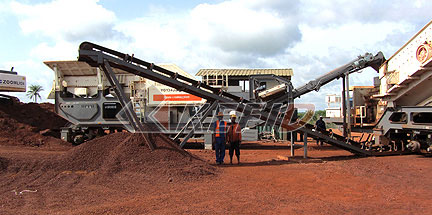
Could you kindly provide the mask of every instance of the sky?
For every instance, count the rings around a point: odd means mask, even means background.
[[[290,68],[294,69],[293,85],[297,87],[354,59],[358,56],[368,52],[375,54],[381,50],[388,59],[392,55],[416,33],[431,20],[432,5],[425,0],[369,0],[359,1],[337,0],[318,1],[310,0],[254,0],[208,1],[190,0],[186,1],[164,0],[125,0],[0,0],[1,51],[0,56],[0,69],[9,70],[12,66],[19,74],[27,76],[27,85],[38,84],[43,86],[42,102],[54,102],[46,98],[52,87],[54,73],[42,62],[54,60],[73,60],[77,59],[79,43],[89,41],[126,53],[130,53],[143,60],[155,63],[174,63],[194,76],[202,68]],[[341,81],[334,81],[319,90],[304,96],[295,102],[316,104],[317,109],[323,109],[327,106],[324,99],[327,94],[341,93]],[[373,77],[378,75],[373,69],[366,69],[350,76],[350,85],[373,85]],[[30,101],[24,93],[12,93],[24,102]]]

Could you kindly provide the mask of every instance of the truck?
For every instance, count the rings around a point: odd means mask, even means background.
[[[24,76],[18,75],[18,73],[12,70],[15,68],[13,67],[12,66],[11,70],[0,70],[0,92],[26,92],[26,77]],[[0,101],[7,103],[12,103],[17,102],[20,100],[18,98],[10,95],[4,94],[0,94]]]

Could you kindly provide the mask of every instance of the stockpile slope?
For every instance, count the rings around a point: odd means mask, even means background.
[[[23,153],[15,152],[15,154],[0,154],[0,202],[2,214],[101,214],[101,211],[91,212],[100,209],[105,211],[106,206],[117,208],[117,200],[127,200],[131,198],[137,198],[142,195],[153,196],[158,199],[167,195],[167,191],[171,189],[174,193],[180,184],[201,184],[208,183],[208,180],[218,176],[216,168],[197,158],[180,148],[168,138],[161,134],[149,134],[147,138],[139,134],[122,132],[111,134],[89,141],[65,151],[47,151],[42,148],[15,147],[21,148]],[[155,150],[150,150],[147,144],[151,140],[156,146]],[[137,214],[145,214],[146,211],[141,211]]]
[[[85,143],[74,148],[69,151],[59,159],[56,169],[63,171],[80,172],[87,172],[97,175],[112,176],[118,173],[123,173],[144,174],[147,180],[156,180],[162,176],[169,179],[178,179],[191,176],[194,178],[214,174],[215,168],[178,147],[178,145],[162,134],[133,134],[125,132],[119,132],[101,137]],[[148,146],[148,142],[154,143],[156,147],[152,152]]]
[[[0,144],[5,145],[21,145],[38,146],[49,145],[61,142],[60,139],[60,128],[66,125],[67,121],[62,118],[55,113],[54,112],[54,105],[49,103],[44,103],[40,104],[34,103],[19,103],[7,104],[0,104]]]

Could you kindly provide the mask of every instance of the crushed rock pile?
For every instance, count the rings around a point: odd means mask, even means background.
[[[39,104],[35,103],[22,103],[18,102],[11,104],[0,104],[0,144],[7,145],[22,145],[37,146],[48,145],[61,142],[60,139],[60,128],[66,125],[67,121],[62,118],[55,113],[54,112],[54,105],[50,103],[43,103]]]
[[[194,181],[213,177],[218,175],[218,169],[180,148],[169,138],[161,134],[149,134],[148,141],[152,141],[156,146],[155,150],[151,151],[147,144],[147,139],[140,134],[133,134],[125,132],[120,132],[107,135],[84,143],[57,155],[43,154],[39,156],[28,157],[24,154],[18,157],[0,158],[0,192],[6,192],[15,189],[51,190],[64,192],[66,196],[68,191],[74,187],[78,188],[100,186],[123,190],[129,192],[134,192],[136,186],[148,189],[158,184],[164,186],[168,183]]]
[[[111,176],[117,173],[124,173],[145,174],[147,179],[156,179],[160,176],[171,178],[181,178],[191,176],[195,178],[208,175],[213,175],[216,169],[200,159],[193,156],[181,148],[169,138],[162,134],[150,134],[146,137],[142,134],[133,134],[125,132],[120,132],[101,137],[84,143],[70,150],[59,158],[56,168],[63,171],[82,172],[92,173],[105,176]],[[151,151],[147,144],[149,140],[156,145],[155,150]]]
[[[60,129],[68,122],[54,113],[54,105],[49,103],[38,104],[34,103],[16,103],[12,104],[0,104],[0,145],[48,146],[54,148],[59,147],[61,153],[55,156],[29,157],[24,156],[18,159],[0,158],[0,173],[18,175],[23,184],[33,184],[38,186],[42,184],[51,183],[59,184],[73,178],[81,178],[85,176],[93,176],[83,178],[106,178],[131,175],[151,182],[159,180],[174,180],[193,179],[216,174],[216,168],[183,150],[167,136],[157,133],[151,133],[147,135],[124,132],[110,134],[86,142],[76,147],[72,147],[59,139]],[[155,145],[155,150],[150,150],[148,145],[149,141]]]

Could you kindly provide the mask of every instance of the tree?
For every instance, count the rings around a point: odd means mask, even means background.
[[[309,122],[307,123],[311,124],[315,124],[315,123],[319,118],[321,116],[325,117],[326,113],[326,111],[324,110],[315,110],[317,111],[313,112],[313,116],[311,117]],[[298,114],[298,118],[302,118],[306,113],[307,112],[299,112]],[[311,112],[310,114],[312,114]]]
[[[325,117],[326,115],[326,111],[324,110],[315,110],[317,111],[313,112],[313,115],[307,123],[310,124],[315,125],[315,123],[319,118],[320,116]],[[326,127],[329,128],[337,128],[337,125],[333,123],[326,123]],[[303,118],[304,115],[305,117],[306,112],[300,112],[298,113],[298,117],[299,119]],[[312,112],[311,113],[312,115]]]
[[[37,103],[37,98],[41,99],[40,92],[43,91],[43,87],[40,85],[34,85],[34,84],[29,86],[29,91],[28,89],[27,95],[30,99],[34,99],[35,103]]]

